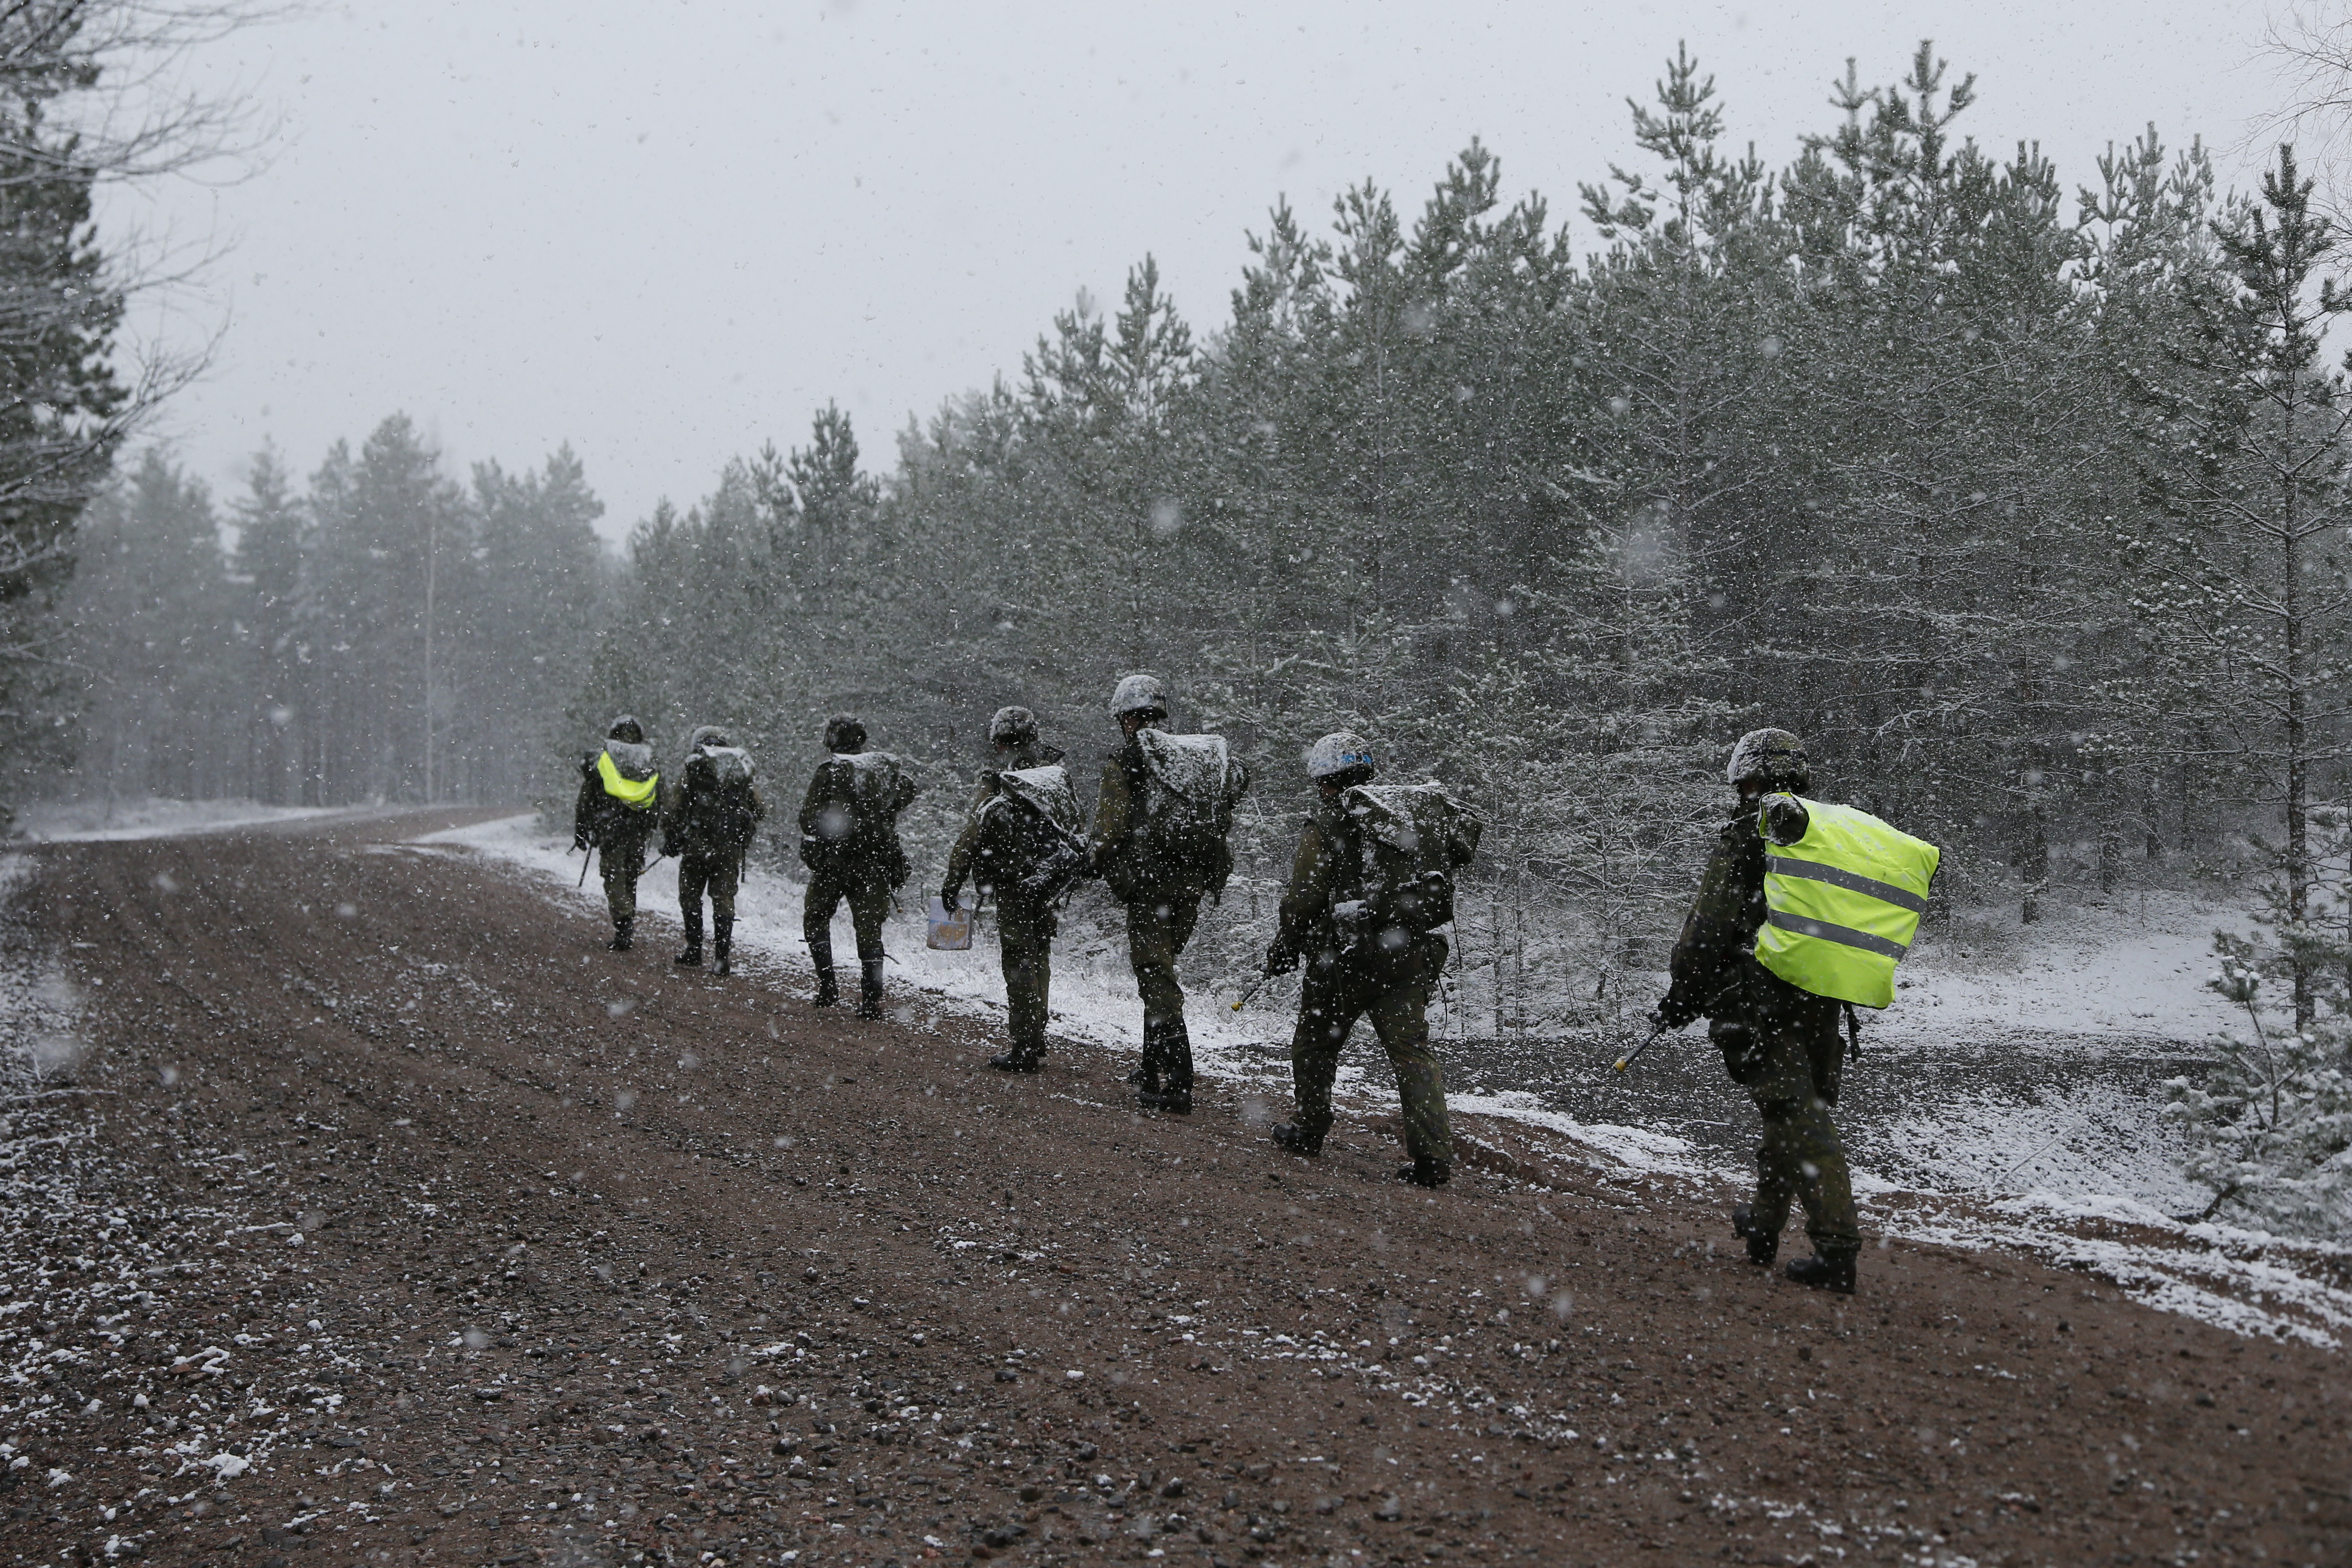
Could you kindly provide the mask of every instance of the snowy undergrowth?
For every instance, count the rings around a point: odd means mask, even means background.
[[[1906,1113],[1951,1161],[1952,1186],[1926,1194],[1858,1171],[1856,1184],[1874,1231],[1927,1244],[2008,1249],[2086,1272],[2143,1303],[2250,1334],[2284,1335],[2333,1347],[2352,1325],[2352,1293],[2326,1281],[2344,1276],[2344,1252],[2168,1219],[2141,1198],[2095,1191],[2105,1171],[2086,1152],[2137,1146],[2127,1129],[2111,1124],[2133,1108],[2050,1112],[2052,1137],[1993,1118],[1978,1126],[1939,1119],[1937,1107]],[[1940,1019],[1898,1031],[1890,1025],[1919,1008],[1912,992],[1871,1033],[1889,1048],[1922,1048],[1966,1018],[1994,1030],[2008,1021],[2032,1031],[2078,1022],[2136,1042],[2156,1033],[2184,1040],[2200,1027],[2204,1005],[2189,998],[2207,967],[2213,907],[2134,900],[2129,906],[2052,924],[2040,955],[2025,963],[1987,938],[1958,939],[1912,990],[1946,998]],[[1457,1116],[1492,1118],[1538,1135],[1550,1155],[1604,1169],[1631,1183],[1664,1180],[1714,1198],[1748,1180],[1746,1167],[1709,1157],[1687,1141],[1655,1129],[1574,1120],[1525,1091],[1453,1094]],[[1199,996],[1189,1015],[1200,1075],[1229,1084],[1254,1118],[1273,1118],[1287,1107],[1286,1014],[1264,1005],[1235,1014],[1227,1005],[1250,977],[1187,975]],[[1053,1029],[1057,1042],[1124,1054],[1136,1049],[1139,1016],[1122,946],[1078,930],[1055,948]],[[917,988],[956,1015],[992,1021],[1003,1015],[992,936],[984,931],[965,953],[928,951],[919,900],[904,892],[888,931],[894,989]],[[464,847],[535,873],[553,893],[601,912],[603,897],[593,877],[576,888],[582,862],[525,816],[426,836],[418,848]],[[738,952],[744,964],[805,976],[799,885],[761,873],[739,895]],[[1343,1063],[1339,1093],[1372,1114],[1395,1112],[1394,1086],[1360,1058]],[[640,883],[641,930],[652,915],[656,940],[675,939],[674,879],[657,869]],[[850,952],[845,912],[836,922],[836,951]],[[922,1014],[908,1007],[903,1021],[923,1027]],[[2104,992],[2083,976],[2107,975]]]
[[[330,1335],[307,1335],[296,1354],[260,1361],[274,1335],[240,1331],[266,1296],[286,1310],[306,1311],[311,1293],[289,1223],[256,1223],[277,1184],[240,1152],[189,1145],[171,1152],[180,1168],[203,1172],[212,1197],[194,1204],[109,1151],[97,1130],[109,1071],[84,1050],[82,1019],[89,1001],[37,944],[20,916],[18,900],[35,873],[26,856],[0,856],[0,1495],[79,1514],[90,1510],[112,1531],[107,1558],[136,1556],[150,1520],[165,1505],[234,1510],[232,1485],[342,1396],[313,1378],[339,1355]],[[88,1496],[77,1473],[92,1447],[119,1436],[129,1423],[132,1451],[159,1462],[154,1482],[124,1498]]]

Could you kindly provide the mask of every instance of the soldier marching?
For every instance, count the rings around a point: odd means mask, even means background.
[[[1725,774],[1736,796],[1672,953],[1652,1039],[1704,1017],[1729,1079],[1749,1094],[1760,1123],[1754,1194],[1730,1217],[1751,1263],[1772,1267],[1791,1210],[1801,1210],[1813,1253],[1782,1269],[1797,1284],[1853,1293],[1862,1240],[1843,1141],[1834,1114],[1847,1051],[1859,1049],[1856,1007],[1885,1008],[1937,870],[1938,851],[1864,811],[1816,798],[1803,742],[1790,731],[1763,728],[1738,739]],[[1233,874],[1234,813],[1251,781],[1221,735],[1172,731],[1170,691],[1154,675],[1119,679],[1108,707],[1118,741],[1104,760],[1092,824],[1087,827],[1064,759],[1026,707],[1000,708],[987,727],[991,751],[939,885],[940,910],[960,917],[967,888],[994,903],[1008,1047],[988,1065],[1013,1074],[1039,1071],[1047,1049],[1052,948],[1069,888],[1097,878],[1120,909],[1141,1016],[1141,1059],[1130,1078],[1140,1111],[1183,1115],[1194,1110],[1195,1071],[1180,964],[1206,905],[1214,907]],[[1316,740],[1304,755],[1312,795],[1262,970],[1265,979],[1303,970],[1291,1045],[1293,1114],[1270,1129],[1274,1146],[1302,1160],[1319,1157],[1333,1121],[1330,1091],[1354,1026],[1368,1019],[1396,1078],[1405,1181],[1433,1189],[1448,1183],[1454,1161],[1443,1075],[1428,1022],[1450,952],[1455,879],[1475,857],[1482,825],[1438,784],[1383,784],[1371,743],[1340,731]],[[730,972],[737,887],[764,809],[751,756],[717,725],[696,729],[676,781],[665,786],[640,722],[622,714],[581,762],[574,843],[600,859],[615,952],[631,948],[644,852],[656,829],[678,865],[684,967],[703,963],[703,900],[709,899],[712,970]],[[882,1016],[886,919],[910,871],[898,821],[919,795],[908,763],[869,747],[862,721],[835,714],[797,817],[808,880],[803,919],[820,1007],[838,1005],[832,922],[846,904],[860,966],[859,1017]]]

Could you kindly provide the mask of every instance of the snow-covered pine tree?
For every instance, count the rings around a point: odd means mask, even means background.
[[[2200,652],[2201,679],[2179,693],[2192,707],[2179,716],[2227,739],[2262,807],[2277,814],[2279,843],[2263,851],[2282,889],[2284,927],[2290,935],[2310,920],[2316,864],[2311,846],[2313,811],[2339,784],[2352,706],[2344,680],[2348,593],[2344,488],[2352,476],[2352,384],[2323,361],[2327,324],[2352,306],[2327,268],[2341,248],[2335,227],[2311,209],[2312,184],[2283,146],[2255,203],[2244,204],[2215,232],[2232,287],[2210,307],[2178,372],[2155,382],[2165,436],[2197,460],[2159,468],[2163,500],[2176,525],[2142,547],[2149,613]],[[2317,1011],[2317,976],[2302,943],[2285,943],[2294,1029],[2311,1029]]]

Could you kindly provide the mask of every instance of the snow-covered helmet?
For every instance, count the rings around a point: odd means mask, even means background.
[[[992,742],[1008,746],[1016,746],[1033,742],[1037,739],[1039,729],[1038,720],[1033,711],[1022,706],[1006,706],[997,710],[990,721],[989,737]]]
[[[1740,738],[1734,747],[1727,769],[1727,780],[1736,787],[1753,781],[1770,788],[1804,792],[1810,784],[1808,760],[1801,739],[1786,730],[1766,728],[1753,731]]]
[[[1155,713],[1164,718],[1169,711],[1168,698],[1162,683],[1153,675],[1139,673],[1124,677],[1118,682],[1110,705],[1110,712],[1114,718],[1121,718],[1133,713]]]
[[[644,731],[638,721],[633,715],[624,714],[615,718],[608,728],[607,738],[633,744],[644,744]]]
[[[1325,735],[1314,742],[1307,752],[1307,764],[1309,776],[1318,782],[1339,782],[1344,774],[1361,775],[1346,781],[1359,784],[1372,774],[1376,760],[1368,741],[1350,731],[1339,731]]]
[[[730,737],[721,727],[711,725],[698,726],[692,732],[689,741],[689,752],[698,752],[709,747],[725,748],[733,745]]]
[[[849,713],[836,713],[828,719],[824,734],[824,744],[828,752],[839,754],[854,754],[863,750],[866,742],[866,730],[860,720]]]

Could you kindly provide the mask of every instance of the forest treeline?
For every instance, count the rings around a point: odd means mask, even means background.
[[[331,805],[374,800],[522,801],[542,781],[615,574],[593,526],[603,509],[569,447],[522,475],[483,462],[461,487],[409,418],[387,418],[354,453],[340,443],[299,489],[273,452],[260,455],[226,509],[156,449],[96,501],[81,526],[79,572],[67,601],[74,662],[85,683],[77,721],[79,791],[184,798],[248,797],[271,804]]]
[[[1822,788],[1948,846],[1944,898],[2016,898],[2030,916],[2053,880],[2114,883],[2144,863],[2218,862],[2244,827],[2285,823],[2275,868],[2307,889],[2317,860],[2296,826],[2339,791],[2343,386],[2322,357],[2333,244],[2286,153],[2260,195],[2222,196],[2202,147],[2133,139],[2074,187],[2031,146],[1999,157],[1959,134],[1972,91],[1923,47],[1899,84],[1842,83],[1838,115],[1779,169],[1730,147],[1709,79],[1679,56],[1632,124],[1641,160],[1581,190],[1573,223],[1533,194],[1506,204],[1499,159],[1474,142],[1412,213],[1370,184],[1341,195],[1327,226],[1275,207],[1219,322],[1196,331],[1142,261],[1117,302],[1061,312],[1013,377],[955,399],[899,434],[895,462],[869,472],[845,416],[821,412],[804,447],[744,456],[689,510],[660,506],[608,570],[589,531],[598,507],[568,452],[520,479],[488,467],[456,485],[404,419],[328,459],[300,493],[273,458],[222,514],[159,454],[135,467],[88,521],[71,619],[89,687],[79,738],[86,786],[299,800],[562,797],[576,750],[627,709],[667,744],[701,721],[727,721],[783,776],[811,759],[824,713],[848,708],[933,776],[918,838],[943,837],[995,706],[1023,701],[1081,755],[1110,738],[1100,705],[1117,674],[1150,668],[1173,685],[1181,725],[1225,731],[1259,779],[1244,862],[1274,875],[1312,736],[1343,725],[1370,735],[1398,773],[1442,775],[1493,825],[1483,866],[1497,953],[1534,910],[1549,941],[1571,929],[1597,974],[1652,963],[1719,809],[1728,740],[1764,721],[1804,734]]]

